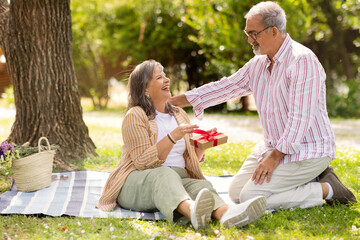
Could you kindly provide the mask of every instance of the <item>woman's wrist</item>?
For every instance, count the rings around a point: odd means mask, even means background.
[[[179,131],[178,129],[174,129],[174,130],[169,133],[169,134],[174,141],[175,143],[180,140],[183,136],[181,136],[181,132],[179,135]]]
[[[172,143],[175,144],[176,144],[176,141],[175,140],[169,132],[167,135],[167,136]]]

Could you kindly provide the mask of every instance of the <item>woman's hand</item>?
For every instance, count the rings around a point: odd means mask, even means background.
[[[204,161],[204,158],[203,157],[205,153],[205,149],[195,148],[195,152],[198,158],[198,159],[200,162]],[[217,131],[217,128],[212,128],[212,129],[205,131],[209,133],[212,131]]]
[[[209,130],[206,131],[209,133],[212,131],[217,131],[217,128],[213,128]]]
[[[172,137],[173,137],[175,141],[177,141],[184,137],[186,135],[184,134],[193,133],[196,128],[199,128],[199,126],[195,124],[182,124],[180,125],[170,133]]]

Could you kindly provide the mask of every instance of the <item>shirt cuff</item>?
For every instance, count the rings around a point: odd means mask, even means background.
[[[185,96],[190,104],[193,106],[193,110],[194,114],[197,119],[201,120],[203,119],[204,109],[201,99],[201,98],[197,90],[198,89],[194,89],[190,91],[186,91]]]
[[[277,142],[276,149],[285,154],[294,154],[299,152],[301,148],[301,144],[299,143],[286,142],[285,140],[281,139]]]
[[[109,204],[100,204],[100,202],[97,206],[96,204],[96,208],[97,208],[103,211],[107,211],[107,212],[111,211],[115,208],[117,204],[116,205],[116,201],[114,202],[113,202]]]

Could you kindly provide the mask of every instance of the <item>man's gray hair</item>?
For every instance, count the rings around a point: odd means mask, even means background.
[[[283,35],[286,34],[286,15],[284,10],[275,2],[269,1],[264,1],[266,2],[261,2],[253,6],[245,16],[246,20],[256,15],[260,15],[262,17],[262,21],[265,26],[274,26],[278,28],[278,29]]]

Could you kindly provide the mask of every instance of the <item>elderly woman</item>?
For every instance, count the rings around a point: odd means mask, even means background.
[[[204,228],[210,221],[212,217],[218,220],[226,227],[243,226],[261,217],[265,210],[266,202],[264,197],[253,198],[241,204],[229,206],[223,201],[209,181],[205,180],[200,168],[200,164],[204,159],[204,151],[190,145],[189,137],[198,126],[191,124],[187,114],[180,108],[172,106],[166,101],[171,97],[170,88],[170,80],[164,72],[161,64],[153,60],[147,60],[137,66],[130,75],[129,80],[130,88],[128,110],[123,121],[122,130],[124,144],[121,160],[116,169],[110,174],[97,207],[105,211],[111,211],[118,204],[123,208],[139,211],[159,211],[171,222],[177,221],[186,217],[191,223],[195,229]]]

